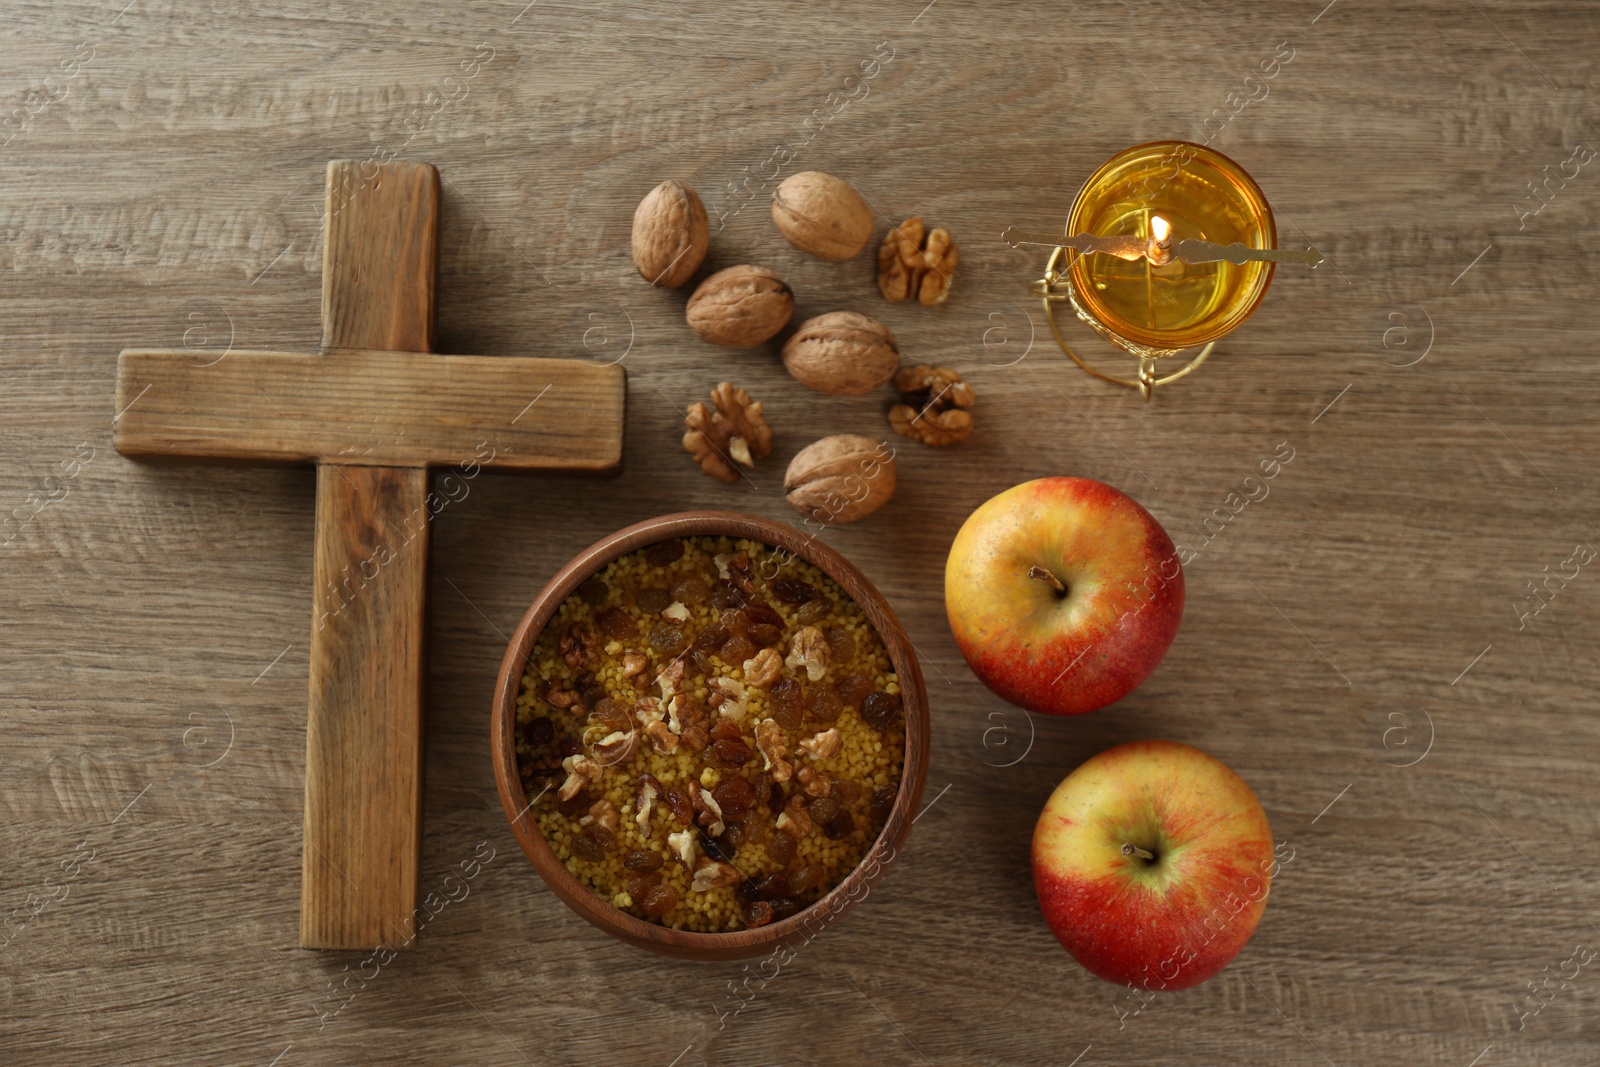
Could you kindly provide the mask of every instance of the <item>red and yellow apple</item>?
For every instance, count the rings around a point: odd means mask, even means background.
[[[1017,485],[986,501],[969,516],[955,538],[945,566],[945,598],[949,622],[961,652],[977,676],[999,696],[1032,711],[1060,715],[1085,713],[1109,705],[1134,690],[1160,663],[1177,633],[1184,605],[1184,577],[1175,546],[1160,524],[1140,505],[1121,491],[1090,479],[1049,476]]]
[[[1055,937],[1087,970],[1108,981],[1154,990],[1184,990],[1216,975],[1237,955],[1258,926],[1277,866],[1267,817],[1247,784],[1223,763],[1197,749],[1175,742],[1155,740],[1126,743],[1098,754],[1074,770],[1052,793],[1036,825],[1032,847],[1032,869],[1042,912]]]

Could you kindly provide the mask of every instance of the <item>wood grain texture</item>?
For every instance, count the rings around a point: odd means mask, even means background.
[[[234,350],[212,366],[185,350],[155,351],[131,349],[119,357],[116,449],[131,458],[162,459],[177,455],[232,462],[330,462],[395,467],[480,465],[518,471],[561,469],[601,474],[614,471],[622,460],[623,368],[559,359],[427,355],[415,352],[336,349],[322,355]]]
[[[0,1060],[28,1064],[592,1063],[994,1065],[1322,1067],[1396,1063],[1488,1067],[1589,1067],[1600,1059],[1600,975],[1587,966],[1526,1020],[1528,989],[1597,937],[1600,573],[1554,580],[1525,628],[1515,611],[1600,525],[1600,305],[1600,169],[1588,164],[1528,198],[1582,144],[1599,150],[1593,6],[1580,0],[1206,3],[769,3],[386,5],[17,2],[0,43],[1,110],[32,113],[0,131],[1,524],[7,519],[0,697]],[[788,378],[775,349],[716,351],[686,332],[682,292],[651,291],[631,267],[627,236],[638,199],[671,176],[700,191],[715,229],[705,272],[743,262],[771,266],[796,289],[796,317],[859,309],[892,327],[907,357],[957,368],[977,390],[975,435],[952,450],[900,446],[896,498],[866,521],[822,535],[882,588],[923,658],[934,733],[925,808],[895,865],[863,903],[763,984],[741,967],[654,959],[590,929],[524,862],[490,780],[493,679],[515,625],[544,581],[587,544],[634,521],[687,508],[732,508],[787,520],[780,474],[797,450],[828,432],[887,433],[883,395],[836,399]],[[227,348],[317,350],[325,161],[386,155],[437,163],[443,180],[436,349],[493,356],[565,356],[628,368],[626,467],[617,479],[478,477],[432,520],[422,932],[393,962],[296,949],[314,482],[299,470],[156,467],[116,456],[107,423],[119,350],[186,347],[203,363]],[[1261,928],[1216,980],[1143,1007],[1077,968],[1041,924],[1026,866],[1033,817],[1068,770],[1110,744],[1154,736],[1198,745],[1241,773],[1296,856],[1277,877]],[[1058,228],[1080,182],[1116,150],[1157,137],[1206,138],[1205,120],[1270,198],[1285,243],[1315,244],[1330,260],[1312,273],[1281,268],[1261,309],[1197,372],[1144,405],[1130,391],[1093,382],[1052,347],[1027,287],[1045,257],[1004,248],[1000,230]],[[1028,720],[990,696],[962,665],[944,619],[938,578],[950,540],[970,509],[1016,481],[1054,472],[1096,477],[1130,492],[1190,550],[1185,621],[1164,664],[1122,705],[1073,720]],[[787,248],[765,209],[774,180],[810,168],[849,177],[875,207],[874,241],[911,214],[950,229],[963,254],[949,302],[934,310],[882,303],[868,255],[828,265]],[[701,476],[677,446],[684,409],[726,378],[767,403],[775,453],[736,487]],[[1296,457],[1237,515],[1226,500],[1285,441]],[[755,1001],[734,1016],[729,986],[749,979]],[[1263,78],[1282,41],[1295,58]],[[1112,354],[1078,331],[1091,359]]]
[[[345,471],[340,459],[352,451],[373,454],[345,435],[371,421],[336,411],[328,450],[315,455],[317,476],[299,943],[313,949],[370,949],[384,943],[408,944],[416,931],[422,827],[426,604],[430,510],[426,463]],[[322,310],[324,355],[302,359],[317,405],[371,395],[389,359],[426,364],[433,340],[440,200],[437,170],[429,164],[371,165],[332,161],[326,168],[327,197],[323,231]],[[279,420],[285,417],[271,387],[256,381],[284,373],[270,356],[240,363],[211,383],[243,374],[255,384],[250,410],[261,413],[263,398]],[[330,387],[325,371],[353,363],[366,369],[366,382]],[[194,410],[214,414],[227,406],[210,396],[189,398]],[[292,423],[287,432],[315,441],[307,430]],[[232,425],[253,424],[242,412]],[[312,417],[312,431],[328,420]]]
[[[334,161],[327,163],[322,292],[322,349],[379,349],[425,353],[433,350],[440,191],[438,170],[430,164]]]
[[[306,948],[365,948],[408,945],[415,930],[422,823],[427,571],[429,539],[428,478],[424,470],[320,464],[317,468],[317,529],[313,573],[313,604],[299,943]]]

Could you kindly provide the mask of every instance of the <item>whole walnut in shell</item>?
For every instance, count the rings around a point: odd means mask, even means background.
[[[894,377],[900,365],[900,355],[895,337],[888,327],[867,316],[852,312],[832,312],[806,320],[784,344],[781,354],[785,367],[794,378],[817,391],[837,395],[860,395],[879,387]]]
[[[688,301],[686,315],[689,326],[703,339],[714,344],[739,347],[755,346],[771,338],[787,324],[792,315],[794,304],[793,291],[777,274],[763,267],[739,265],[716,272],[702,281]]]
[[[823,523],[846,523],[856,521],[874,512],[892,497],[896,483],[894,449],[887,444],[862,435],[845,434],[826,437],[811,444],[795,455],[786,473],[784,486],[787,502],[802,514]]]
[[[899,369],[899,346],[889,328],[876,320],[853,312],[831,312],[814,318],[807,318],[784,344],[784,368],[799,382],[815,390],[840,397],[858,397],[890,380]]]
[[[795,174],[782,182],[774,194],[771,210],[775,224],[792,246],[808,254],[830,261],[845,261],[860,252],[871,236],[873,217],[868,204],[847,181],[822,172],[807,171]]]
[[[632,257],[639,274],[653,285],[668,288],[679,288],[690,280],[705,258],[709,245],[709,228],[707,212],[702,201],[692,188],[674,179],[662,183],[645,196],[636,209],[632,229]]]

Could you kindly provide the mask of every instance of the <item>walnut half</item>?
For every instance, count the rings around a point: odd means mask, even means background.
[[[564,758],[562,765],[568,776],[558,791],[558,799],[564,801],[572,798],[589,782],[600,775],[603,767],[593,759],[580,755],[575,755]]]
[[[692,867],[694,860],[696,836],[693,830],[686,829],[668,834],[668,847],[675,857],[686,867]]]
[[[720,804],[709,790],[702,788],[690,798],[697,813],[695,822],[712,838],[720,837],[726,828]]]
[[[947,368],[918,365],[897,372],[894,383],[903,401],[890,409],[888,418],[897,433],[931,446],[942,446],[957,443],[971,434],[974,424],[970,409],[975,403],[975,392],[956,372]]]
[[[685,418],[687,429],[682,438],[682,444],[705,473],[728,483],[736,483],[741,476],[736,464],[751,468],[757,460],[769,455],[772,448],[772,431],[764,416],[762,402],[753,400],[748,392],[723,381],[712,392],[712,408],[701,402],[690,407]]]
[[[809,680],[814,683],[821,681],[829,667],[831,657],[829,647],[821,631],[813,626],[803,626],[791,639],[789,653],[784,662],[790,669],[804,669]]]
[[[715,677],[708,680],[707,685],[710,692],[708,703],[718,710],[720,717],[737,721],[744,715],[748,707],[748,700],[744,684],[737,680],[730,678]]]
[[[576,669],[593,661],[599,646],[598,636],[592,628],[579,624],[574,624],[559,638],[558,649],[564,661],[569,668]]]
[[[816,734],[809,738],[803,739],[798,742],[798,747],[815,758],[822,759],[827,759],[836,755],[841,750],[843,739],[836,727]]]
[[[921,218],[911,218],[889,231],[878,253],[879,287],[886,300],[894,303],[912,297],[925,307],[941,304],[947,300],[955,269],[959,261],[959,253],[948,232],[941,228],[926,229]]]
[[[592,745],[592,751],[595,758],[602,766],[625,765],[631,762],[634,756],[637,737],[637,730],[613,731]]]
[[[658,719],[649,723],[645,727],[645,733],[650,739],[652,746],[657,753],[664,754],[670,754],[676,751],[680,744],[679,737],[672,732],[666,723]]]
[[[742,668],[746,683],[751,686],[763,689],[769,688],[779,678],[783,664],[782,656],[773,648],[763,648],[758,651],[753,658],[743,661]]]
[[[590,806],[588,813],[584,818],[579,820],[580,825],[597,824],[615,833],[619,826],[619,812],[615,805],[610,799],[602,798]]]
[[[724,862],[711,860],[707,857],[701,856],[697,862],[693,874],[690,888],[691,892],[704,892],[710,889],[737,885],[741,880],[741,876],[736,868]]]
[[[635,819],[641,833],[648,838],[649,830],[650,810],[662,793],[660,781],[647,772],[640,775],[636,781],[635,801],[636,812]]]
[[[778,829],[785,830],[798,839],[804,839],[814,831],[814,825],[807,808],[808,801],[805,794],[797,792],[789,796],[784,810],[778,817],[775,823]]]
[[[757,746],[763,757],[765,771],[771,774],[773,781],[780,783],[790,781],[793,768],[784,758],[786,748],[783,729],[775,720],[768,718],[757,722],[756,731]]]

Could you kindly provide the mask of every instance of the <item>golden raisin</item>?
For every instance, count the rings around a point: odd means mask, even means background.
[[[634,636],[638,630],[631,617],[620,608],[613,606],[602,610],[595,617],[596,626],[609,637],[619,639]]]
[[[667,590],[657,587],[647,587],[639,590],[636,600],[639,609],[649,614],[659,614],[672,603],[672,596]]]
[[[811,864],[802,867],[789,875],[787,885],[788,892],[792,896],[798,896],[814,888],[822,882],[826,875],[825,869],[820,865]]]
[[[597,863],[603,861],[606,855],[616,845],[616,837],[614,833],[602,826],[595,825],[590,827],[573,839],[573,850],[581,859]]]
[[[742,613],[751,626],[764,625],[782,627],[783,623],[782,616],[769,605],[758,602],[753,602],[745,607]]]
[[[677,656],[689,647],[689,639],[682,628],[668,623],[659,623],[651,628],[647,639],[652,648],[668,656]]]
[[[718,655],[727,664],[741,664],[747,659],[752,658],[758,649],[756,644],[747,637],[743,636],[733,636],[723,646]]]
[[[798,850],[798,844],[794,836],[782,829],[774,833],[766,845],[768,854],[774,862],[786,866],[796,857]]]
[[[840,798],[833,793],[827,796],[815,798],[808,803],[808,811],[813,821],[819,824],[825,824],[830,822],[839,815],[842,809]]]
[[[673,599],[686,605],[692,606],[704,603],[710,596],[710,588],[701,578],[694,576],[688,576],[677,581],[671,588],[671,595]]]
[[[812,686],[807,695],[807,707],[806,711],[808,720],[821,724],[831,724],[837,720],[843,709],[843,704],[838,694],[831,688],[824,685]]]
[[[623,861],[626,869],[636,872],[650,872],[660,870],[664,862],[660,853],[652,850],[635,850],[629,852]]]
[[[791,731],[799,728],[803,720],[805,711],[805,697],[800,683],[793,678],[781,678],[769,688],[769,704],[772,718],[783,728]]]
[[[801,604],[818,598],[821,593],[812,585],[802,580],[780,577],[772,583],[773,591],[780,601],[792,604]]]
[[[677,890],[670,886],[658,885],[647,892],[641,903],[641,908],[649,918],[658,919],[665,915],[677,906],[679,898]]]
[[[665,799],[679,825],[687,827],[693,824],[693,805],[688,794],[682,786],[674,786],[667,789]]]
[[[710,746],[713,761],[726,768],[737,768],[752,759],[755,753],[741,740],[725,740],[717,741]]]
[[[590,714],[588,722],[597,725],[602,725],[614,731],[627,729],[630,721],[629,706],[609,697],[604,697],[597,702]]]
[[[804,624],[813,624],[825,618],[833,612],[834,606],[830,600],[821,597],[808,601],[802,605],[797,613],[797,619]]]
[[[683,557],[685,550],[682,541],[677,539],[673,539],[665,541],[658,542],[646,548],[644,553],[646,561],[653,567],[661,568],[669,566]]]
[[[733,777],[717,786],[713,791],[713,797],[721,809],[726,820],[730,822],[735,822],[744,818],[756,804],[756,791],[747,779],[740,777]]]
[[[901,702],[898,696],[883,692],[874,692],[863,701],[860,711],[862,719],[876,730],[885,731],[891,728],[899,718],[901,710]]]
[[[762,623],[752,625],[747,633],[746,638],[758,646],[764,648],[776,645],[781,639],[783,630],[778,626]]]
[[[714,624],[699,633],[693,643],[693,648],[698,651],[709,653],[716,652],[729,638],[729,632],[719,624]]]
[[[640,902],[649,891],[661,883],[662,875],[657,871],[637,873],[629,878],[625,884],[625,889],[636,902]]]
[[[861,675],[851,675],[840,679],[835,684],[835,690],[844,704],[851,706],[857,705],[875,690],[871,680]]]

